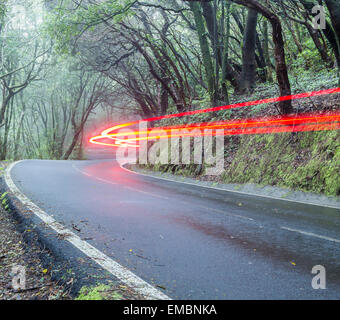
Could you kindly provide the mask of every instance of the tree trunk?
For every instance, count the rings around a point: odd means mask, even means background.
[[[71,143],[69,147],[65,153],[63,157],[63,160],[68,160],[72,153],[78,141],[80,134],[81,136],[81,131],[83,130],[83,126],[81,126],[81,128],[76,131],[74,135]]]
[[[292,36],[294,42],[297,48],[298,52],[298,53],[302,53],[303,49],[303,48],[297,36],[296,35],[294,30],[291,25],[291,22],[285,19],[284,20],[285,24],[288,29],[290,32]]]
[[[243,42],[242,57],[242,70],[240,78],[240,87],[238,91],[239,94],[249,93],[253,91],[255,85],[256,67],[255,55],[256,39],[256,30],[258,14],[256,10],[248,9],[248,13],[247,22],[244,34]]]
[[[202,13],[199,4],[196,2],[190,2],[190,7],[194,15],[195,22],[198,34],[201,51],[204,65],[206,73],[206,76],[208,84],[208,88],[212,103],[214,100],[214,95],[215,87],[214,89],[215,81],[214,69],[209,48],[209,44],[207,39],[205,26]]]
[[[226,70],[226,66],[228,63],[229,52],[230,32],[230,16],[231,2],[227,0],[226,5],[226,9],[223,2],[222,3],[222,7],[223,13],[221,18],[222,22],[222,29],[224,34],[225,28],[224,24],[225,16],[225,10],[226,10],[226,17],[227,15],[226,24],[226,33],[224,37],[223,57],[222,66],[222,93],[223,99],[225,104],[229,104],[229,96],[227,86]]]
[[[272,26],[273,38],[275,49],[274,55],[276,63],[276,74],[280,92],[281,96],[291,96],[291,90],[285,58],[284,39],[283,41],[282,26],[279,17],[268,9],[255,0],[232,0],[235,2],[245,6],[258,12],[268,19]],[[291,100],[279,102],[279,106],[281,114],[288,114],[293,112]]]
[[[19,148],[21,132],[24,118],[25,114],[25,113],[24,109],[21,113],[20,118],[18,123],[18,127],[16,135],[16,138],[14,144],[13,158],[14,160],[18,160],[17,156],[18,154],[18,148]]]
[[[337,62],[337,65],[340,66],[340,52],[338,44],[337,37],[335,33],[335,31],[332,26],[329,22],[330,21],[326,20],[326,28],[322,30],[323,33],[331,45],[332,48]],[[307,10],[311,12],[312,8],[318,3],[314,1],[304,0],[300,0],[300,2],[305,8]]]
[[[84,135],[84,131],[83,129],[80,136],[79,147],[78,145],[77,159],[79,160],[83,160],[84,158],[83,145]]]
[[[307,23],[306,22],[306,26],[311,37],[315,45],[318,50],[321,57],[327,67],[331,67],[333,64],[333,62],[331,58],[328,54],[326,49],[325,48],[322,44],[319,37],[318,30],[315,30],[312,26]]]
[[[268,24],[267,20],[264,19],[263,21],[264,39],[264,46],[263,44],[264,50],[264,54],[266,65],[266,77],[267,81],[272,82],[273,82],[273,74],[272,63],[270,58],[269,49],[269,43],[268,28]]]
[[[330,15],[336,39],[337,46],[338,50],[338,56],[340,52],[340,4],[339,0],[325,0],[325,2],[328,8]],[[339,86],[340,84],[340,65],[339,56],[337,62],[338,66]]]

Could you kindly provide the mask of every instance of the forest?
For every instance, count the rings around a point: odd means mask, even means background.
[[[340,59],[340,2],[335,0],[0,0],[0,160],[35,159],[85,159],[84,151],[90,136],[97,132],[102,124],[111,124],[228,104],[339,87]],[[282,134],[246,137],[234,137],[226,139],[226,172],[222,175],[225,182],[250,182],[287,186],[335,195],[340,193],[339,172],[340,167],[339,134],[335,132],[323,133]],[[281,115],[313,111],[318,112],[340,110],[338,96],[334,94],[327,97],[297,101],[288,100],[233,112],[229,110],[195,115],[190,121],[208,121],[246,117]],[[204,168],[196,166],[166,165],[155,169],[186,175],[201,175]],[[189,120],[185,118],[164,121],[171,124]]]

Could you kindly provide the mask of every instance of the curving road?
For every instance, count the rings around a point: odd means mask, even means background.
[[[215,190],[138,175],[124,170],[113,160],[98,160],[84,161],[45,161],[31,160],[20,162],[12,169],[11,176],[17,187],[29,198],[55,219],[70,228],[78,226],[81,237],[147,282],[156,286],[172,299],[340,299],[340,210]],[[312,267],[319,264],[326,268],[327,289],[312,289]]]

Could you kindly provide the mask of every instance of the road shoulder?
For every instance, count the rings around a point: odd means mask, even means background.
[[[6,162],[0,162],[1,171],[0,176],[0,195],[3,195],[3,202],[0,208],[0,299],[9,300],[56,300],[65,299],[92,300],[143,300],[144,298],[132,289],[120,282],[88,259],[67,243],[34,216],[31,211],[12,195],[1,174],[10,163]],[[12,270],[13,266],[25,267],[26,285],[24,290],[13,290],[12,285],[13,274]]]
[[[255,184],[224,184],[215,182],[205,181],[188,177],[155,171],[147,169],[141,168],[137,165],[133,164],[123,164],[122,168],[138,174],[149,176],[160,179],[203,187],[212,189],[221,190],[243,194],[263,197],[300,203],[333,208],[340,209],[340,197],[331,197],[319,194],[308,192],[293,190],[286,188],[270,186],[263,186]]]
[[[20,228],[20,222],[15,219],[7,198],[7,193],[0,192],[1,199],[0,216],[0,300],[66,300],[71,299],[67,288],[57,281],[53,281],[51,277],[50,271],[43,263],[41,259],[42,254],[48,257],[49,253],[38,245],[36,237],[33,234],[31,229],[27,228]],[[16,274],[15,272],[16,268],[23,268],[26,280],[25,285],[21,288],[14,289],[12,281]],[[1,173],[6,168],[8,162],[0,163]],[[30,237],[29,245],[27,241]]]

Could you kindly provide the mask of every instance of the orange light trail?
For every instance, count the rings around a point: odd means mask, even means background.
[[[149,122],[166,119],[229,109],[251,106],[288,100],[300,99],[304,98],[330,94],[340,92],[340,88],[333,89],[323,90],[283,97],[273,98],[218,107],[173,114],[136,121],[117,125],[104,130],[100,135],[92,137],[89,141],[90,143],[114,147],[122,146],[139,148],[137,141],[159,139],[175,137],[201,136],[210,135],[203,132],[198,132],[194,129],[205,130],[223,130],[223,135],[260,134],[286,132],[312,131],[333,130],[339,130],[340,113],[324,114],[306,114],[291,116],[265,117],[254,119],[246,119],[198,123],[187,125],[182,125],[152,128],[145,130],[121,132],[116,131],[142,122]],[[97,140],[109,139],[114,141],[109,143]],[[190,132],[178,132],[182,130],[193,130]],[[133,138],[124,138],[128,136],[136,136]],[[221,132],[215,133],[221,136]]]
[[[201,126],[199,131],[194,131],[197,127],[190,132],[179,132],[183,130],[188,130],[187,126],[175,130],[171,130],[171,134],[166,134],[170,130],[159,130],[155,131],[151,130],[152,135],[142,137],[130,138],[124,139],[124,143],[146,140],[162,139],[180,137],[194,137],[211,135],[211,132],[207,133],[204,131],[209,130],[219,130],[224,129],[223,133],[217,132],[213,133],[216,135],[225,135],[258,134],[285,132],[309,131],[306,128],[314,128],[310,131],[316,131],[318,127],[321,130],[336,130],[340,128],[340,114],[333,117],[327,117],[329,120],[332,119],[330,123],[321,123],[325,120],[317,118],[308,125],[302,121],[305,119],[290,119],[290,122],[286,119],[282,120],[280,124],[278,124],[278,120],[265,122],[257,122],[262,124],[262,126],[251,126],[251,123],[243,124],[241,123],[234,127],[229,124],[216,126]],[[160,134],[153,135],[155,133],[159,133]],[[276,124],[276,127],[271,125]],[[300,128],[305,128],[304,131]]]

